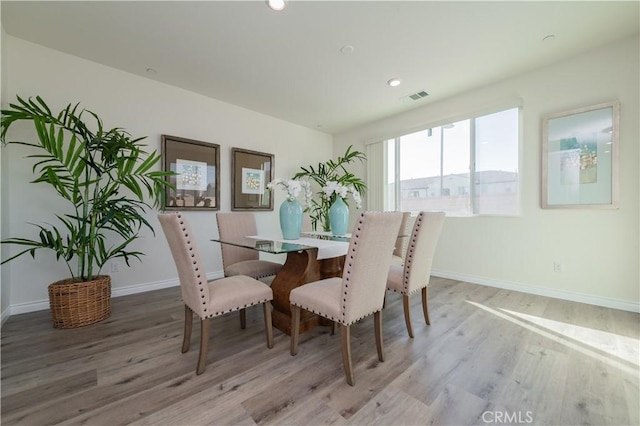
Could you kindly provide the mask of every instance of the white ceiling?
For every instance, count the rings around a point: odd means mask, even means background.
[[[329,133],[336,133],[549,64],[639,32],[640,13],[638,1],[501,2],[411,1],[290,1],[283,12],[270,11],[264,1],[168,1],[104,2],[8,1],[1,1],[3,28],[10,35],[288,121]],[[423,90],[429,93],[429,97],[409,102],[406,96]],[[403,84],[392,89],[385,83],[392,77],[400,78]],[[353,45],[353,53],[341,54],[341,47]],[[553,40],[543,42],[543,37],[554,34]]]

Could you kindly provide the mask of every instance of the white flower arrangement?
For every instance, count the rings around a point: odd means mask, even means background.
[[[293,201],[297,199],[301,192],[304,192],[304,206],[308,205],[313,195],[311,188],[310,182],[307,180],[293,180],[295,179],[283,180],[275,177],[272,181],[267,184],[267,188],[272,191],[279,185],[285,189],[287,193],[287,201]]]
[[[331,199],[331,198],[334,193],[342,198],[343,200],[347,198],[348,194],[351,193],[353,199],[356,204],[356,208],[360,209],[362,204],[361,194],[357,191],[353,185],[347,186],[341,184],[335,181],[328,181],[322,189],[327,198]]]

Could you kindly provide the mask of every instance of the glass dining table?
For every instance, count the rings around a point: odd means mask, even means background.
[[[348,235],[340,236],[333,236],[329,234],[308,233],[303,235],[298,240],[285,240],[280,237],[261,235],[250,236],[231,239],[212,239],[212,241],[272,254],[286,254],[286,259],[282,268],[276,275],[271,284],[274,297],[272,303],[273,307],[272,314],[273,326],[287,334],[291,335],[291,313],[289,299],[289,293],[295,288],[304,284],[322,279],[341,276],[344,263],[344,259],[348,249]],[[308,311],[303,311],[301,315],[300,332],[306,331],[318,325],[332,325],[327,321]]]

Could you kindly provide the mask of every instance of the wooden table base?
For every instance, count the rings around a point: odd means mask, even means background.
[[[272,317],[274,327],[289,335],[291,334],[291,314],[289,296],[291,290],[307,283],[330,277],[341,276],[344,261],[344,257],[317,260],[317,248],[298,252],[288,252],[285,263],[271,283],[271,287],[274,295]],[[315,314],[302,309],[300,323],[300,333],[306,331],[320,324],[324,325],[328,324]]]

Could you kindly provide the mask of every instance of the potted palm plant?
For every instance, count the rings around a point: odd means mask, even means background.
[[[122,258],[128,266],[132,258],[140,259],[143,253],[128,248],[144,227],[154,230],[144,216],[146,207],[158,207],[168,182],[163,178],[171,172],[152,170],[161,157],[156,151],[146,152],[140,138],[133,138],[125,131],[119,128],[105,129],[97,114],[71,104],[55,115],[40,97],[25,99],[18,97],[17,102],[2,110],[0,140],[2,144],[21,144],[32,148],[35,152],[27,157],[37,160],[33,168],[35,179],[31,182],[49,185],[67,204],[68,210],[56,214],[59,225],[34,225],[40,231],[36,239],[13,237],[0,242],[20,246],[23,250],[1,262],[3,264],[28,253],[35,258],[35,253],[41,249],[53,250],[57,259],[66,262],[71,277],[51,284],[48,288],[54,328],[73,328],[101,321],[110,315],[111,284],[109,275],[101,275],[102,269],[111,259]],[[20,121],[27,121],[33,124],[37,137],[36,141],[7,141],[7,133],[13,124]],[[96,129],[91,130],[84,117],[90,118]]]

